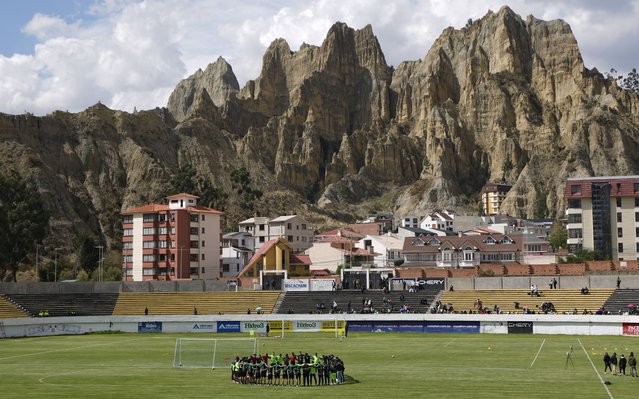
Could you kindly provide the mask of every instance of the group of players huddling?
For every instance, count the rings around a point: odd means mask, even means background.
[[[320,356],[316,353],[311,356],[307,353],[290,354],[276,356],[265,354],[261,356],[255,354],[243,357],[236,356],[235,361],[231,364],[232,380],[236,383],[245,383],[272,385],[303,386],[340,384],[344,382],[344,363],[340,358],[333,355],[326,355]]]

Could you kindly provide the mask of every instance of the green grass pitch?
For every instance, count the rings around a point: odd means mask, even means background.
[[[514,335],[377,333],[351,333],[347,339],[339,340],[323,333],[308,334],[287,334],[284,339],[270,337],[259,338],[260,352],[278,353],[303,352],[333,353],[343,358],[346,366],[347,383],[339,386],[309,387],[296,387],[241,385],[231,383],[229,369],[189,369],[172,367],[176,337],[212,337],[202,334],[102,334],[12,339],[0,339],[0,398],[251,398],[262,397],[285,398],[321,397],[342,398],[545,398],[635,398],[639,392],[639,378],[603,375],[602,352],[639,353],[639,340],[629,337]],[[604,381],[611,381],[612,385],[604,385],[590,362],[589,356]],[[233,335],[214,335],[219,339]],[[573,354],[566,357],[572,345]]]

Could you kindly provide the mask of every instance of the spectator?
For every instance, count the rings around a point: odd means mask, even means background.
[[[449,291],[453,292],[454,291],[454,287],[452,284],[449,289]]]
[[[549,281],[549,289],[553,289],[553,279],[552,279],[550,280]]]
[[[145,315],[148,315],[149,309],[148,311],[148,307],[145,307],[144,312]]]
[[[609,352],[606,352],[603,358],[604,366],[605,364],[604,374],[607,374],[607,371],[610,370],[612,374],[611,359],[608,353]]]
[[[193,310],[193,314],[196,315],[198,314],[197,308],[194,306]]]
[[[626,375],[625,368],[626,370],[626,363],[627,363],[626,359],[623,354],[620,355],[619,364],[619,375]]]
[[[587,287],[583,287],[581,290],[581,294],[584,295],[588,295],[589,293],[589,288]]]
[[[636,363],[636,359],[633,352],[631,352],[629,357],[628,360],[628,365],[630,366],[631,370],[631,376],[633,377],[637,377]]]
[[[620,288],[621,280],[619,276],[618,277],[616,282],[616,286],[618,290]]]
[[[557,289],[558,282],[556,278],[553,278],[553,288],[556,289]]]
[[[616,374],[617,370],[617,365],[618,361],[617,360],[617,356],[616,352],[613,352],[613,354],[610,359],[610,361],[612,368],[612,373],[613,375]]]

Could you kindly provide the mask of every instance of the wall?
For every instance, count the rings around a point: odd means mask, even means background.
[[[639,316],[555,315],[470,315],[448,314],[407,314],[381,315],[341,314],[339,315],[242,315],[160,316],[63,317],[6,319],[2,321],[4,329],[4,337],[15,337],[82,334],[99,331],[120,331],[132,333],[139,332],[195,333],[264,331],[267,321],[282,322],[282,321],[299,322],[306,324],[329,325],[338,321],[348,321],[349,325],[365,324],[385,326],[381,331],[391,331],[395,328],[414,331],[415,329],[427,332],[475,332],[501,334],[517,332],[518,324],[528,328],[535,334],[606,335],[623,335],[623,323],[632,323],[634,334],[639,334]]]

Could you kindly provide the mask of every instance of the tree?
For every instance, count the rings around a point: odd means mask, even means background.
[[[603,257],[597,252],[593,250],[585,249],[582,248],[575,250],[573,254],[566,257],[566,259],[563,263],[582,263],[588,261],[599,260],[603,260]]]
[[[548,212],[546,201],[546,194],[541,191],[537,191],[535,198],[534,205],[534,218],[541,219],[545,217]]]
[[[552,247],[556,250],[563,248],[566,248],[567,242],[567,231],[565,227],[559,221],[555,221],[553,229],[550,235],[548,240]]]
[[[248,212],[252,212],[253,211],[256,200],[262,197],[262,192],[259,190],[254,188],[249,172],[245,167],[241,167],[241,168],[234,170],[231,174],[232,187],[238,195],[238,202],[241,209]]]
[[[19,264],[25,261],[27,256],[34,248],[34,242],[41,242],[45,235],[48,224],[49,215],[44,206],[36,185],[34,181],[12,176],[0,176],[0,269],[1,273],[11,272],[12,280],[16,282],[16,274]]]
[[[611,67],[610,72],[605,73],[606,78],[616,80],[619,87],[632,92],[639,93],[639,74],[635,67],[624,77],[623,75],[619,74],[617,70]]]
[[[78,248],[78,262],[79,268],[85,271],[89,274],[91,274],[93,270],[97,268],[99,260],[99,253],[95,239],[91,236],[86,234],[81,234],[78,238],[76,247]]]
[[[172,177],[169,183],[169,186],[166,191],[168,195],[179,193],[189,193],[200,197],[199,204],[205,206],[223,210],[226,206],[226,202],[228,198],[228,194],[221,189],[216,188],[208,178],[197,174],[196,170],[190,163],[186,163],[178,168],[178,171]]]

